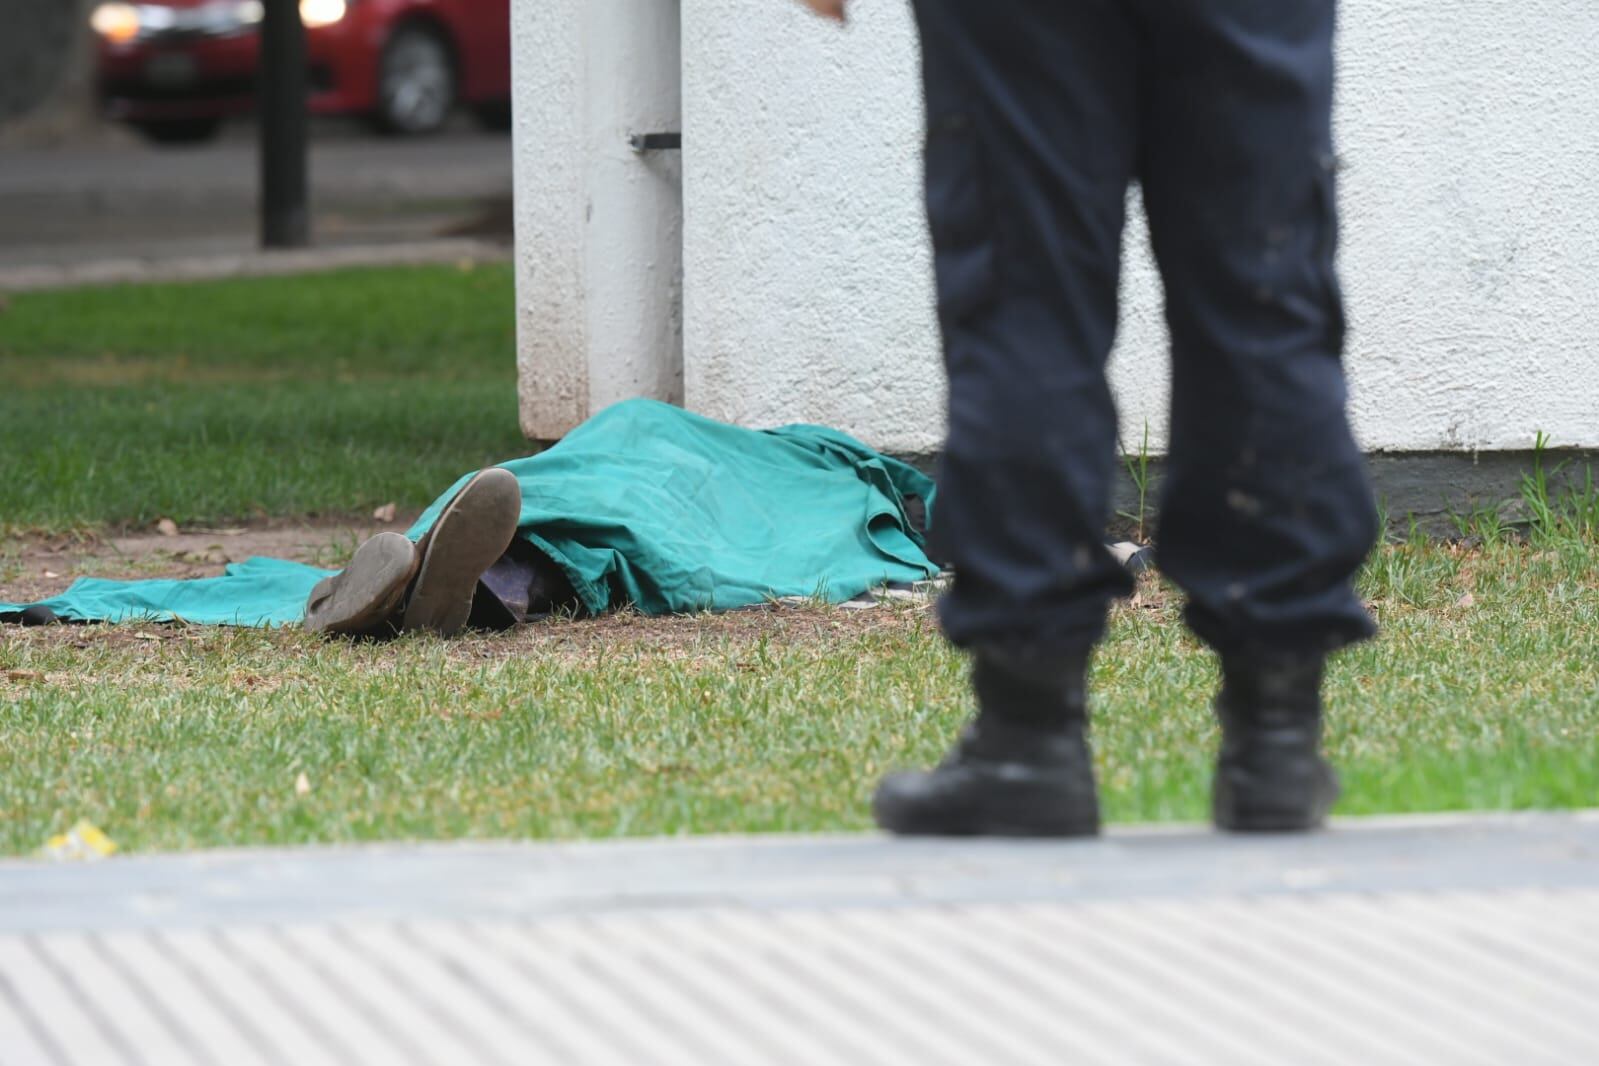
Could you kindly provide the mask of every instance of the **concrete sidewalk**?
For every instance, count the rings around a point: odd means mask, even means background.
[[[487,844],[326,848],[122,858],[87,866],[0,863],[0,1061],[7,1063],[853,1063],[1310,1062],[1585,1063],[1599,1060],[1599,812],[1583,814],[1362,820],[1315,837],[1218,838],[1203,830],[1124,829],[1098,841],[1064,844],[785,837],[567,844]]]
[[[169,243],[134,255],[125,251],[106,251],[97,258],[7,266],[0,263],[0,293],[131,283],[168,282],[298,274],[354,267],[415,265],[464,262],[498,262],[510,259],[512,249],[503,243],[467,238],[400,241],[273,251],[238,247],[241,242],[230,241],[213,248],[191,242],[180,245]]]

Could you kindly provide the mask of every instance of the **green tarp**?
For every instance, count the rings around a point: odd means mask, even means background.
[[[650,615],[740,608],[782,596],[812,596],[839,603],[881,584],[919,581],[938,573],[907,513],[907,497],[920,497],[931,516],[934,485],[925,475],[835,430],[805,424],[758,432],[722,424],[655,401],[635,400],[611,406],[541,454],[500,464],[519,478],[523,499],[519,533],[564,569],[585,606],[595,613],[629,604]],[[331,572],[284,560],[256,558],[229,566],[222,577],[193,580],[114,581],[86,578],[44,604],[65,620],[115,622],[146,619],[247,626],[296,624],[313,584]],[[407,535],[416,540],[431,524],[467,475],[428,508]],[[22,605],[0,605],[0,612],[20,610]]]

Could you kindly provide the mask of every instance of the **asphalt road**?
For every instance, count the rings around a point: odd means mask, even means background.
[[[199,147],[157,148],[113,131],[76,145],[34,149],[0,148],[0,268],[126,258],[157,259],[245,251],[256,243],[257,159],[253,125],[240,122],[216,141]],[[404,139],[375,136],[356,123],[322,122],[315,124],[310,164],[314,239],[322,247],[410,242],[463,232],[507,239],[512,183],[511,140],[507,134],[481,132],[463,121],[436,137]]]

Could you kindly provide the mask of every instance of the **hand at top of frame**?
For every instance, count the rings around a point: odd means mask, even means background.
[[[842,23],[846,21],[846,0],[801,0],[805,5],[822,17],[829,18]]]

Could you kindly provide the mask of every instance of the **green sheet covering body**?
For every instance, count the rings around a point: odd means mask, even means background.
[[[779,596],[813,596],[840,603],[880,584],[918,581],[938,573],[906,512],[906,497],[919,496],[932,514],[934,483],[919,472],[827,427],[798,425],[760,432],[729,426],[658,402],[634,399],[603,410],[544,453],[500,464],[518,477],[524,498],[518,533],[561,565],[586,608],[595,613],[629,604],[648,615],[734,609]],[[268,626],[298,623],[311,588],[331,571],[282,560],[256,558],[229,566],[222,577],[193,580],[112,581],[86,578],[44,604],[64,619],[81,621],[174,620],[200,624]],[[432,503],[407,534],[416,540],[428,529],[469,473]]]

